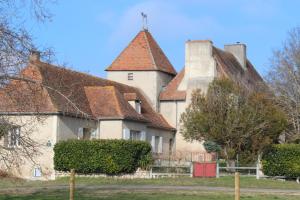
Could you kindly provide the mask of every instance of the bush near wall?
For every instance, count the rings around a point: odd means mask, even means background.
[[[263,154],[262,160],[263,170],[264,174],[268,176],[283,176],[287,177],[292,178],[300,177],[300,144],[280,144],[278,145],[274,145],[267,149]]]
[[[152,160],[151,147],[148,142],[123,140],[69,140],[65,141],[62,141],[56,144],[54,148],[54,168],[58,171],[69,171],[74,168],[77,173],[82,173],[86,174],[93,173],[101,173],[111,175],[130,173],[134,173],[138,167],[144,168],[151,164]]]

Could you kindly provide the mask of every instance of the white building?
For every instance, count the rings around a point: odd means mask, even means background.
[[[28,160],[23,162],[18,169],[11,169],[12,173],[25,178],[36,179],[55,179],[55,173],[53,163],[53,145],[61,140],[72,139],[120,139],[145,140],[152,144],[154,154],[168,154],[180,151],[188,153],[205,151],[199,142],[186,142],[180,134],[180,116],[184,112],[190,101],[191,92],[196,88],[201,88],[204,92],[212,80],[219,77],[227,77],[243,84],[247,87],[253,87],[262,80],[246,57],[246,46],[242,44],[225,45],[224,51],[213,46],[212,41],[186,41],[185,66],[178,74],[159,46],[147,30],[142,30],[137,35],[106,70],[107,72],[108,80],[82,73],[62,68],[42,62],[36,52],[31,55],[28,66],[21,72],[20,76],[33,81],[15,80],[0,90],[0,115],[6,119],[6,123],[12,124],[11,128],[4,137],[0,138],[0,142],[9,150],[16,148],[22,148],[22,135],[30,131],[30,137],[38,143],[39,154],[35,158],[34,164]],[[38,115],[42,120],[36,121]]]

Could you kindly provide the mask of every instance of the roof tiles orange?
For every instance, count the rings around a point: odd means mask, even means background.
[[[152,36],[147,30],[142,30],[137,35],[105,71],[161,71],[172,75],[176,75],[176,71],[162,50]]]

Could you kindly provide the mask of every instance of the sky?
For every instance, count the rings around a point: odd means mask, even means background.
[[[270,70],[269,63],[273,50],[280,48],[288,33],[293,28],[300,25],[300,1],[296,0],[146,0],[142,1],[136,0],[57,0],[57,3],[49,5],[49,9],[53,15],[51,21],[44,23],[39,23],[31,19],[27,20],[25,26],[33,36],[37,48],[51,47],[55,50],[58,63],[67,63],[72,69],[103,77],[106,77],[105,68],[109,66],[118,55],[142,28],[142,22],[141,11],[148,15],[148,29],[165,53],[177,71],[181,70],[184,65],[184,45],[186,40],[194,40],[211,39],[216,47],[223,48],[224,44],[240,42],[247,44],[247,55],[259,73],[263,76]]]

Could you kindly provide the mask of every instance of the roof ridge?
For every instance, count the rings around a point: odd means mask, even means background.
[[[155,40],[149,31],[145,30],[141,30],[130,42],[113,61],[105,70],[108,71],[158,71],[163,72],[169,74],[173,76],[177,74],[175,69],[159,45]]]
[[[167,59],[168,62],[170,63],[170,62],[167,56],[166,56],[161,48],[157,43],[150,33],[148,32],[149,34],[148,35],[146,34],[147,37],[149,36],[151,40],[155,43],[156,47],[162,52],[165,58],[163,59]],[[154,58],[152,51],[153,49],[152,50],[151,46],[149,42],[149,39],[147,38],[147,42],[149,46],[150,51],[155,64],[156,69],[157,69],[158,71],[159,67],[163,67],[162,66],[158,66],[155,59]]]
[[[56,68],[60,70],[66,70],[76,74],[79,74],[93,78],[104,81],[106,81],[117,84],[119,85],[128,87],[134,89],[139,89],[136,87],[132,86],[122,83],[115,81],[100,77],[87,73],[78,71],[72,69],[66,68],[63,67],[65,66],[61,66],[55,65],[41,61],[38,61],[43,65],[47,65],[46,67],[51,67]],[[37,65],[39,64],[35,65],[37,68],[42,67],[43,67],[45,66]],[[102,86],[105,87],[107,86]]]
[[[151,57],[151,59],[153,63],[154,68],[157,70],[158,68],[152,52],[152,51],[149,41],[148,37],[146,32],[144,30],[144,37],[145,37],[148,48],[148,51]]]

